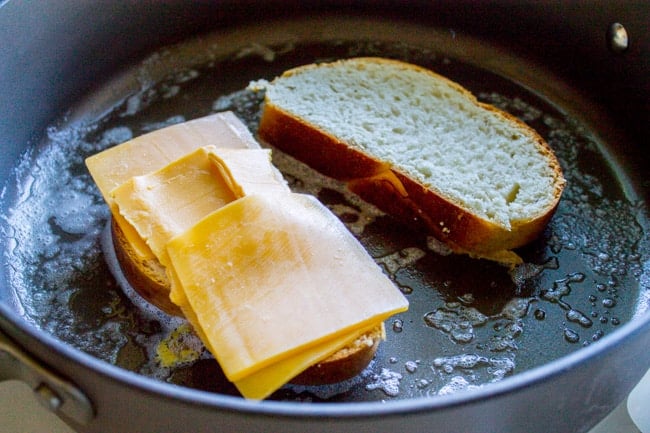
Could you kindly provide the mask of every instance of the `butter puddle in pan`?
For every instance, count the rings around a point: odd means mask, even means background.
[[[272,399],[347,401],[378,400],[450,393],[483,385],[542,364],[596,341],[639,313],[638,301],[647,290],[647,209],[627,198],[625,181],[608,162],[588,128],[574,121],[528,90],[487,71],[402,44],[339,43],[284,46],[270,56],[254,50],[173,71],[155,84],[145,79],[152,60],[136,72],[142,84],[140,90],[84,127],[63,123],[50,129],[44,140],[23,158],[1,199],[11,202],[12,211],[2,222],[2,230],[11,240],[4,254],[13,266],[7,273],[27,320],[89,354],[141,374],[186,386],[236,395],[208,354],[197,348],[193,335],[183,332],[183,323],[134,303],[112,276],[102,253],[101,236],[109,214],[83,165],[84,157],[153,129],[218,111],[233,110],[255,132],[261,96],[243,90],[250,80],[269,79],[289,67],[325,58],[378,53],[425,65],[465,85],[479,97],[524,119],[544,136],[560,158],[568,185],[557,212],[541,239],[520,251],[527,262],[511,274],[498,265],[449,254],[424,233],[410,230],[352,196],[337,183],[322,177],[277,151],[275,161],[295,191],[314,194],[340,217],[408,297],[411,309],[387,324],[387,338],[369,368],[353,380],[333,387],[309,388],[288,386],[273,394]],[[160,357],[160,347],[178,350],[179,359]],[[93,106],[91,98],[82,105]]]

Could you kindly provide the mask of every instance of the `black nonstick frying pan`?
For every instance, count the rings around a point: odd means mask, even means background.
[[[570,3],[450,2],[231,3],[227,2],[38,2],[8,1],[0,4],[0,140],[2,151],[0,314],[0,377],[25,379],[51,408],[77,430],[90,432],[219,431],[587,431],[621,401],[650,365],[648,166],[648,4],[641,3],[574,2]],[[512,271],[493,263],[452,255],[427,234],[398,222],[360,201],[341,186],[275,151],[275,162],[295,190],[314,194],[340,217],[408,297],[411,309],[387,321],[387,339],[363,374],[345,383],[324,387],[287,386],[263,402],[249,402],[240,397],[182,321],[173,320],[142,303],[119,277],[105,227],[109,213],[82,163],[86,156],[151,130],[218,111],[232,110],[255,132],[263,96],[246,90],[250,81],[272,78],[292,66],[339,58],[370,55],[397,58],[428,67],[461,83],[480,98],[521,118],[545,137],[560,159],[568,185],[555,215],[542,237],[519,251],[526,263]]]

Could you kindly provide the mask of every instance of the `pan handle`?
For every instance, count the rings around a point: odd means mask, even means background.
[[[15,379],[21,380],[30,386],[38,400],[43,406],[63,419],[69,419],[81,425],[87,425],[94,417],[95,413],[92,403],[82,391],[69,381],[42,366],[28,354],[20,348],[0,329],[0,381]]]

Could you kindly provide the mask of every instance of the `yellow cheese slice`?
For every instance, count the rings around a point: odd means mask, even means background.
[[[290,190],[282,175],[271,162],[271,150],[262,150],[254,151],[242,149],[210,148],[209,157],[229,187],[238,198],[246,195],[257,194],[268,194],[278,192],[289,192]]]
[[[166,270],[171,283],[170,300],[180,308],[187,321],[191,324],[195,331],[206,347],[212,354],[217,353],[203,330],[196,314],[192,309],[188,299],[185,295],[184,291],[173,266],[169,266]]]
[[[239,382],[246,377],[271,365],[298,355],[316,346],[364,329],[408,308],[408,302],[339,220],[313,197],[299,194],[284,193],[272,195],[251,195],[237,200],[211,214],[167,244],[167,250],[176,280],[194,313],[203,335],[230,381]]]
[[[213,146],[206,146],[198,149],[149,174],[133,177],[113,190],[110,195],[117,206],[120,215],[124,217],[151,249],[153,253],[163,266],[167,266],[165,246],[170,239],[188,229],[205,216],[246,193],[263,193],[288,192],[289,188],[279,172],[272,164],[270,149],[218,149]]]
[[[236,198],[211,161],[205,148],[200,148],[152,173],[133,177],[112,191],[111,196],[118,208],[119,212],[136,230],[141,238],[145,241],[159,261],[164,265],[163,254],[166,243],[170,239],[193,225],[206,215],[232,201]]]
[[[323,360],[354,341],[359,337],[373,329],[377,324],[372,325],[332,339],[320,344],[315,345],[291,357],[283,359],[251,374],[233,383],[243,396],[249,399],[264,399],[302,372],[318,362]],[[178,289],[181,285],[172,265],[168,270],[172,286],[177,288],[170,297],[174,303],[178,305],[196,333],[211,353],[216,354],[216,349],[211,344],[183,291]]]
[[[243,123],[231,112],[223,112],[177,124],[139,136],[119,145],[107,149],[86,159],[87,167],[120,227],[138,255],[144,260],[153,258],[152,252],[126,220],[120,216],[110,195],[111,191],[131,178],[149,173],[159,169],[195,149],[209,145],[213,145],[223,148],[256,148],[260,147]]]
[[[210,145],[220,148],[261,148],[242,122],[231,112],[223,112],[173,125],[139,136],[119,145],[107,149],[86,159],[86,164],[104,199],[110,201],[110,191],[135,176],[143,175],[159,169],[198,148]]]

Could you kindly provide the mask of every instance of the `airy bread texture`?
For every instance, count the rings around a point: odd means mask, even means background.
[[[326,175],[347,181],[350,189],[387,212],[408,221],[422,223],[437,237],[456,251],[509,263],[521,260],[511,250],[529,242],[539,235],[555,210],[565,183],[558,161],[544,140],[532,129],[511,115],[479,101],[463,87],[433,72],[411,64],[380,58],[356,58],[329,63],[308,65],[287,71],[266,86],[265,102],[259,130],[261,139],[304,162]]]

